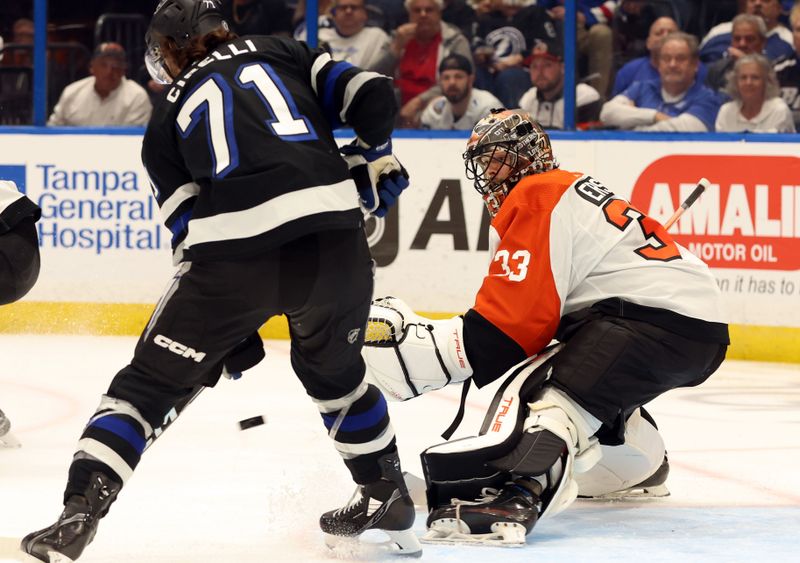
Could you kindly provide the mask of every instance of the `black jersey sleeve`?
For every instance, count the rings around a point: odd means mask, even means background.
[[[199,185],[193,181],[192,177],[177,149],[176,141],[167,137],[176,133],[171,123],[164,125],[159,122],[170,119],[166,112],[154,113],[144,137],[142,148],[142,161],[150,182],[152,192],[161,212],[162,220],[171,233],[172,247],[176,252],[175,262],[181,261],[179,244],[186,236],[191,213],[199,191]]]
[[[308,61],[309,79],[319,101],[330,124],[333,129],[349,125],[361,139],[371,146],[381,144],[391,136],[398,108],[391,79],[379,73],[363,70],[346,62],[333,60],[328,53],[320,49],[312,50],[304,43],[291,42],[291,49],[296,52],[295,59]]]

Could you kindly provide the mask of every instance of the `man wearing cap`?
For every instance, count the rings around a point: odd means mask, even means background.
[[[469,130],[493,108],[503,107],[501,103],[494,95],[487,91],[473,88],[475,77],[472,64],[466,57],[458,54],[453,54],[444,58],[439,67],[439,85],[444,95],[434,98],[423,112],[421,118],[421,125],[424,129],[447,130]]]
[[[146,126],[152,112],[152,106],[147,93],[139,84],[126,78],[127,60],[123,47],[116,43],[102,43],[95,49],[90,66],[90,76],[72,83],[65,88],[48,121],[48,125],[81,126]]]
[[[531,51],[529,71],[533,87],[520,98],[519,106],[526,111],[545,128],[554,129],[564,129],[564,102],[563,98],[564,76],[564,65],[561,44],[556,41],[550,42],[538,41]],[[585,83],[578,83],[576,89],[577,123],[588,123],[598,120],[602,102],[601,97],[597,90]]]

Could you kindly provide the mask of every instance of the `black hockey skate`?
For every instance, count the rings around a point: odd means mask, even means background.
[[[516,547],[524,545],[526,535],[530,533],[537,521],[541,508],[541,485],[533,479],[520,478],[506,484],[502,489],[484,489],[482,498],[472,501],[454,499],[450,505],[442,506],[432,511],[427,518],[428,531],[421,540],[426,543],[445,543],[454,544],[467,543],[500,546]]]
[[[399,555],[421,557],[422,550],[418,540],[411,529],[415,519],[415,508],[403,478],[397,453],[382,456],[379,461],[382,469],[382,479],[365,485],[359,485],[348,503],[344,507],[324,513],[320,518],[320,527],[326,535],[326,542],[333,550],[348,541],[342,538],[351,538],[350,545],[354,547],[354,539],[369,530],[379,530],[386,533],[392,541],[381,543],[363,543],[360,547],[384,550]]]
[[[100,520],[108,511],[110,505],[115,499],[121,486],[98,471],[90,476],[90,484],[83,496],[74,495],[69,498],[61,515],[56,523],[45,529],[27,535],[21,542],[22,551],[46,563],[69,563],[76,560],[94,537]]]

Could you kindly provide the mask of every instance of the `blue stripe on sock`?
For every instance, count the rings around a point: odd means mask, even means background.
[[[113,433],[122,438],[131,444],[140,456],[144,450],[146,441],[135,427],[126,421],[112,415],[101,417],[93,422],[88,426],[99,428]]]
[[[385,398],[379,394],[376,404],[371,408],[363,413],[356,415],[346,415],[343,421],[339,428],[340,431],[349,432],[358,431],[370,428],[377,425],[386,415],[387,411],[387,404]],[[322,414],[326,428],[330,430],[337,418],[338,414]]]

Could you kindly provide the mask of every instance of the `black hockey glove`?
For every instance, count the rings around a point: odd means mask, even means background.
[[[371,148],[357,137],[353,142],[340,148],[340,152],[347,163],[352,177],[356,184],[360,196],[361,204],[365,211],[377,217],[382,217],[386,215],[390,207],[395,203],[401,192],[409,186],[408,175],[405,169],[392,153],[392,143],[390,138],[384,143]]]
[[[265,353],[262,340],[258,332],[254,332],[248,337],[240,342],[228,355],[224,361],[223,370],[222,374],[226,377],[233,380],[239,379],[242,375],[242,372],[255,366],[265,357]]]

